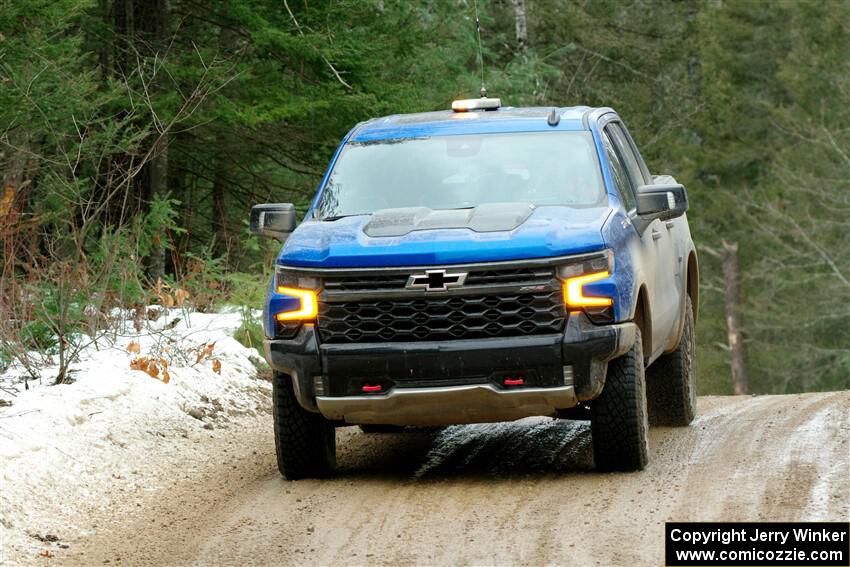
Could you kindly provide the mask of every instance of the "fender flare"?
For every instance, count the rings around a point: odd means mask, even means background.
[[[634,322],[640,328],[645,357],[648,358],[652,350],[652,327],[651,306],[649,296],[648,287],[642,277],[637,282],[634,293],[629,320]]]
[[[675,340],[669,350],[665,350],[665,354],[671,352],[677,348],[681,339],[684,329],[686,303],[685,298],[690,296],[693,312],[694,322],[697,321],[699,306],[699,269],[697,253],[692,244],[688,252],[687,261],[683,263],[681,275],[684,282],[684,292],[680,299],[680,315],[677,324]]]

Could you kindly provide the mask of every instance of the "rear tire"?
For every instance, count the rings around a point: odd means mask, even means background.
[[[648,368],[646,377],[649,420],[652,425],[688,426],[696,415],[696,359],[693,308],[689,296],[686,302],[684,329],[679,344],[673,352],[661,356]]]
[[[274,371],[273,376],[273,411],[275,444],[278,467],[281,474],[288,480],[293,480],[326,476],[332,472],[336,465],[335,448],[335,430],[332,424],[319,414],[305,410],[299,403],[295,395],[292,376]]]
[[[591,427],[594,457],[596,468],[603,471],[634,471],[644,469],[648,460],[648,423],[644,365],[640,330],[637,330],[633,347],[626,354],[609,362],[605,385],[600,396],[593,401],[591,407]]]

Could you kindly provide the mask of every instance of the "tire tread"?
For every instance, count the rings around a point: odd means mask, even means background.
[[[631,471],[643,469],[648,462],[648,428],[641,335],[638,329],[634,347],[624,355],[609,362],[605,385],[601,394],[592,404],[591,424],[594,458],[597,469],[609,471]]]
[[[320,414],[307,411],[299,403],[295,395],[291,376],[276,371],[273,375],[273,410],[276,457],[280,473],[288,480],[328,476],[335,466],[335,432],[333,426]]]
[[[688,356],[695,357],[695,339],[693,309],[690,298],[686,298],[685,325],[680,341],[675,350],[658,358],[647,370],[646,378],[649,418],[651,425],[674,426],[687,426],[693,421],[696,412],[695,399],[696,378],[695,369],[689,364]]]

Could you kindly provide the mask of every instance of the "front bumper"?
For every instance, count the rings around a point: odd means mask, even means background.
[[[516,420],[533,415],[555,415],[558,410],[574,407],[577,403],[573,386],[503,390],[491,384],[446,387],[395,388],[382,396],[371,396],[317,397],[319,411],[327,418],[351,423],[432,426],[466,423],[479,423]]]
[[[635,340],[634,323],[595,326],[581,313],[570,314],[563,334],[432,342],[321,344],[313,326],[305,324],[293,340],[269,340],[265,342],[266,356],[272,368],[293,376],[296,394],[302,406],[332,420],[354,424],[433,425],[503,421],[538,415],[551,416],[598,396],[604,385],[608,361],[627,352]],[[522,375],[525,382],[522,386],[504,386],[504,378]],[[363,393],[363,385],[382,385],[380,393]]]

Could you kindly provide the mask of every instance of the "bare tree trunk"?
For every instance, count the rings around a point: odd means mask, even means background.
[[[524,52],[527,47],[527,36],[526,15],[525,0],[512,0],[515,16],[515,28],[517,47],[517,52]]]
[[[746,354],[742,336],[741,323],[739,312],[740,300],[740,284],[738,264],[738,242],[729,243],[723,240],[723,262],[722,266],[724,282],[725,315],[726,319],[731,361],[731,367],[734,390],[736,395],[743,395],[748,393],[749,389],[746,367]]]
[[[213,219],[213,229],[215,236],[213,251],[218,258],[228,254],[229,246],[227,203],[228,199],[228,172],[225,162],[225,150],[226,138],[221,134],[216,134],[216,146],[219,153],[215,158],[216,162],[214,168],[215,176],[212,189]]]
[[[11,164],[7,164],[6,174],[0,180],[0,222],[0,277],[0,308],[3,307],[6,296],[13,294],[13,286],[17,283],[14,276],[18,244],[16,236],[17,213],[16,202],[18,188],[20,184],[20,177],[14,156]],[[7,318],[6,310],[0,310],[0,317]]]
[[[111,43],[107,41],[102,41],[98,48],[98,58],[102,84],[106,85],[113,72],[111,66]],[[111,24],[114,29],[114,16],[112,2],[109,0],[99,0],[99,10],[104,22]]]
[[[21,215],[25,210],[26,199],[24,194],[29,183],[27,176],[27,168],[28,164],[27,149],[30,145],[29,136],[24,129],[18,129],[5,134],[4,140],[8,145],[0,177],[0,239],[2,252],[0,269],[10,268],[8,272],[1,272],[4,277],[0,283],[0,290],[4,290],[4,283],[12,283],[5,278],[13,276],[19,250],[27,247],[25,242],[20,242],[18,237],[21,232],[18,223],[21,219]],[[34,240],[38,235],[33,235],[29,240]],[[4,298],[0,297],[0,305]]]
[[[136,0],[135,13],[140,19],[137,26],[138,44],[146,55],[151,56],[156,55],[159,60],[164,60],[170,34],[169,23],[170,8],[168,0]],[[148,167],[148,194],[151,199],[164,199],[168,192],[168,134],[154,130],[151,135],[153,145]],[[162,231],[154,237],[154,242],[148,262],[148,275],[154,281],[164,276],[165,268],[166,235]],[[161,79],[157,78],[154,82],[153,92],[155,92]]]
[[[165,198],[168,190],[168,166],[167,143],[168,139],[166,134],[161,134],[155,143],[149,164],[149,179],[151,196],[155,199]],[[149,260],[149,276],[155,281],[163,276],[165,269],[165,241],[166,235],[161,232],[156,236]]]
[[[226,135],[223,129],[219,129],[216,134],[215,148],[217,153],[215,157],[214,176],[212,191],[213,215],[213,231],[215,235],[214,252],[216,256],[221,257],[230,253],[230,237],[228,223],[228,205],[230,189],[230,183],[229,179],[230,173],[229,153],[228,149],[230,136]],[[230,27],[222,26],[219,36],[219,48],[223,57],[230,57],[233,52],[235,35]]]

